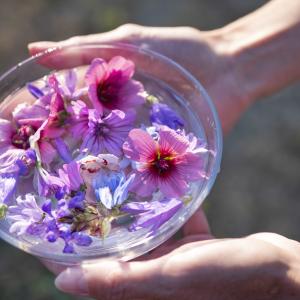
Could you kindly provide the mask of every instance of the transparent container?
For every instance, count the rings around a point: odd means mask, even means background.
[[[9,233],[9,223],[5,220],[0,221],[0,237],[14,246],[42,259],[64,265],[76,264],[84,261],[110,257],[126,261],[139,256],[155,248],[168,239],[180,229],[200,206],[212,188],[220,168],[222,149],[222,133],[219,120],[214,105],[202,85],[188,72],[175,62],[168,58],[152,51],[139,47],[123,44],[82,44],[69,46],[50,49],[18,64],[0,77],[0,116],[5,117],[13,105],[14,97],[29,82],[36,81],[51,72],[88,65],[96,56],[108,60],[113,57],[119,55],[131,60],[135,63],[136,69],[134,78],[142,82],[147,92],[170,105],[181,114],[187,124],[187,129],[205,141],[208,150],[205,160],[205,171],[208,178],[192,185],[192,201],[187,205],[183,207],[152,236],[147,235],[147,231],[143,229],[130,234],[124,229],[117,231],[110,237],[104,240],[96,239],[91,246],[82,248],[75,254],[65,254],[60,251],[62,246],[58,243],[52,244],[24,236],[19,237]]]

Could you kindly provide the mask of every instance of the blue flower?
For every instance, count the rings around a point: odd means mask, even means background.
[[[168,106],[169,105],[159,103],[155,103],[152,107],[150,113],[150,121],[157,124],[161,125],[165,125],[172,129],[176,130],[184,127],[184,122],[182,118],[172,109]]]
[[[135,175],[131,174],[127,180],[125,174],[121,172],[105,171],[100,171],[98,176],[93,180],[93,186],[94,190],[97,200],[101,202],[107,209],[111,209],[116,206],[121,204],[127,199],[128,195],[128,191],[129,187],[133,180]]]

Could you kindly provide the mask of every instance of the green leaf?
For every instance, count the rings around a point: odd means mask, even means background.
[[[8,208],[7,205],[2,203],[1,205],[0,203],[0,220],[5,218],[6,214]]]

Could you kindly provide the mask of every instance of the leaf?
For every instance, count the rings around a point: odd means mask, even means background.
[[[107,217],[105,218],[101,221],[99,223],[100,231],[100,235],[102,239],[106,238],[110,232],[112,227],[111,224],[111,218]]]
[[[8,207],[6,204],[2,203],[1,205],[0,203],[0,220],[5,218],[6,216],[7,211]]]

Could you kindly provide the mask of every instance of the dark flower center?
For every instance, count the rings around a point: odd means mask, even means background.
[[[97,123],[95,126],[94,132],[96,136],[105,136],[109,131],[109,129],[106,124],[102,123]]]
[[[104,104],[109,104],[114,101],[118,98],[119,91],[123,83],[122,80],[122,72],[120,71],[113,71],[108,78],[104,81],[98,84],[97,89],[97,94],[98,100]]]
[[[158,173],[159,176],[164,176],[168,174],[170,172],[174,165],[174,162],[171,156],[167,155],[163,156],[159,154],[158,154],[155,160],[153,161],[152,166],[152,167],[156,173]]]
[[[30,147],[29,140],[30,136],[32,136],[35,132],[35,131],[32,126],[28,125],[23,125],[19,128],[18,128],[15,134],[13,134],[12,139],[12,145],[13,145],[17,148],[26,150]]]

